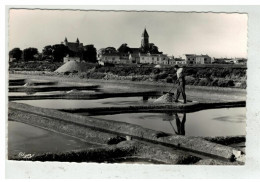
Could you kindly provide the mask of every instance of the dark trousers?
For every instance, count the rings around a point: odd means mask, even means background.
[[[180,95],[181,93],[184,101],[184,103],[186,103],[186,99],[185,88],[185,80],[183,79],[181,79],[178,84],[176,96],[175,101],[178,101],[178,99]]]
[[[183,114],[183,118],[181,123],[180,120],[177,114],[178,113],[175,114],[176,120],[177,132],[174,132],[178,135],[185,135],[185,127],[186,117],[186,113]]]

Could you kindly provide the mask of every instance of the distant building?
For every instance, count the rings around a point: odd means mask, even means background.
[[[186,60],[185,64],[195,64],[196,62],[196,54],[185,54],[186,58]],[[184,63],[183,62],[183,64],[184,64]]]
[[[160,54],[158,55],[159,63],[160,64],[168,65],[169,63],[169,59],[167,55],[165,54]]]
[[[231,58],[224,58],[223,60],[227,63],[234,63],[234,60]]]
[[[117,53],[103,53],[105,54],[99,55],[99,61],[101,61],[105,63],[109,63],[118,64],[120,63],[120,55]]]
[[[122,44],[118,50],[106,51],[103,50],[108,50],[109,46],[108,48],[103,48],[98,51],[98,60],[106,62],[115,62],[119,64],[133,64],[131,63],[139,64],[137,63],[146,64],[169,64],[169,58],[165,55],[158,51],[158,47],[153,44],[154,43],[149,43],[149,36],[147,31],[146,28],[145,28],[141,36],[142,37],[141,41],[141,45],[140,48],[131,48],[127,47],[126,49],[127,44]]]
[[[67,56],[63,58],[63,62],[65,63],[70,61],[74,61],[79,62],[81,61],[79,57],[69,57],[67,54]]]
[[[247,63],[247,59],[243,58],[235,58],[234,60],[234,64],[238,64],[245,65]]]
[[[232,58],[214,58],[214,61],[213,59],[212,63],[217,64],[234,64],[234,61],[236,61]]]
[[[83,43],[80,43],[79,39],[77,38],[76,42],[68,42],[67,38],[65,36],[65,39],[63,43],[64,45],[68,47],[70,51],[77,52],[81,51],[83,48]]]
[[[146,28],[145,28],[143,33],[142,33],[141,48],[144,52],[148,52],[150,47],[149,44],[149,36],[146,30]]]
[[[197,55],[195,61],[196,64],[211,64],[212,60],[211,57],[210,57],[207,55]]]
[[[140,59],[140,63],[143,64],[161,64],[157,62],[159,62],[159,60],[158,55],[154,54],[149,54],[151,53],[146,54],[142,54],[140,53],[139,55]]]
[[[140,55],[139,57],[140,52],[140,48],[131,48],[131,53],[129,53],[129,59],[131,62],[132,63],[138,63],[139,65],[140,61]]]
[[[167,57],[169,58],[168,63],[168,65],[176,65],[176,62],[173,56],[171,57]]]
[[[174,61],[175,59],[175,64],[179,65],[183,65],[187,64],[187,61],[185,59],[179,58],[175,58]]]
[[[211,57],[210,57],[207,55],[203,55],[189,54],[185,54],[186,58],[186,64],[192,64],[190,65],[195,64],[211,64],[212,60]]]

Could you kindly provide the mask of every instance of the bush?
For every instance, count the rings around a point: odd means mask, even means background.
[[[88,78],[88,74],[84,72],[85,73],[80,73],[79,76],[81,78]]]
[[[137,81],[137,78],[136,77],[132,77],[131,80],[132,81]]]
[[[156,75],[152,75],[152,80],[154,81],[158,81],[159,79],[159,74],[154,74]]]
[[[233,80],[219,79],[218,82],[218,86],[221,87],[230,87],[234,86],[234,81]]]
[[[166,79],[168,77],[168,73],[162,72],[164,73],[162,73],[158,75],[158,79]]]
[[[173,83],[173,81],[172,77],[167,76],[169,77],[166,78],[166,82],[169,83]]]
[[[160,72],[160,69],[159,68],[155,68],[152,73],[157,74],[161,73]]]
[[[218,86],[218,83],[219,79],[215,79],[217,78],[213,79],[212,83],[211,81],[211,86]]]
[[[195,78],[191,76],[186,76],[185,79],[187,85],[193,85],[195,82]]]
[[[90,77],[88,78],[97,79],[101,79],[105,77],[106,75],[107,74],[97,72],[93,72],[86,75]]]
[[[209,79],[205,78],[204,78],[200,79],[200,81],[198,83],[199,86],[206,86],[210,84],[210,83]]]

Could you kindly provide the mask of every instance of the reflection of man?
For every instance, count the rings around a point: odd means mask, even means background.
[[[183,96],[184,103],[186,103],[185,85],[185,77],[183,73],[183,68],[181,68],[177,65],[175,65],[174,68],[176,71],[178,84],[177,91],[176,95],[175,102],[178,102],[178,99],[180,95],[181,92],[182,94],[182,98]]]
[[[186,117],[186,113],[183,113],[183,116],[182,121],[181,123],[177,113],[175,113],[176,123],[177,129],[178,130],[174,132],[178,135],[185,135],[185,127]]]

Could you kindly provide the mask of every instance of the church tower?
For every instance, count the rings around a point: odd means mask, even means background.
[[[77,37],[76,43],[79,44],[80,43],[78,38]]]
[[[146,30],[146,28],[145,28],[143,33],[142,33],[141,48],[146,51],[150,50],[149,49],[149,36]]]
[[[66,37],[65,36],[64,45],[67,46],[68,45],[68,41]]]

